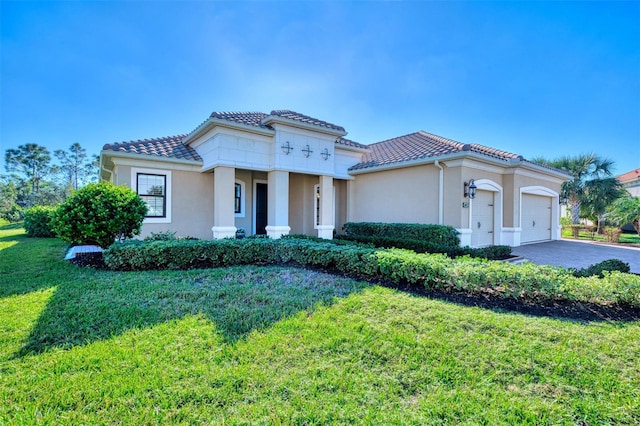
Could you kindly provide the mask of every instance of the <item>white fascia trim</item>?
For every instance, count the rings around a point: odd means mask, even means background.
[[[272,136],[275,134],[275,130],[261,128],[231,121],[210,117],[182,140],[183,143],[187,145],[212,128],[217,126],[246,131],[263,135]]]
[[[434,163],[436,159],[441,162],[455,160],[475,159],[483,161],[483,162],[498,165],[503,168],[512,166],[512,164],[503,160],[494,159],[474,152],[467,151],[463,151],[444,155],[417,159],[370,167],[363,169],[350,170],[349,174],[354,175],[380,171],[385,170],[389,170]],[[459,164],[454,163],[454,164],[445,163],[449,168]]]
[[[165,170],[196,172],[200,172],[200,166],[192,164],[167,163],[163,162],[144,159],[136,159],[136,160],[124,158],[125,159],[112,159],[114,166],[127,166],[134,167],[151,168]]]
[[[336,141],[335,142],[335,149],[341,149],[347,151],[352,151],[360,153],[365,153],[370,151],[370,149],[368,148],[363,148],[350,146],[342,144]]]
[[[202,161],[181,159],[169,157],[162,157],[153,155],[145,154],[128,153],[108,150],[102,150],[100,154],[100,158],[107,157],[111,158],[115,165],[116,161],[113,160],[117,158],[140,160],[166,163],[181,164],[198,166],[202,165]],[[116,164],[126,164],[123,162],[119,162]]]
[[[306,123],[296,120],[273,115],[269,115],[260,121],[264,124],[268,124],[273,122],[283,124],[290,126],[313,131],[319,133],[323,133],[335,136],[344,136],[348,133],[346,131],[336,130],[321,126]]]

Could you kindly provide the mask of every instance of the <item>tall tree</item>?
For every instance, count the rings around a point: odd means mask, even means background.
[[[16,172],[24,176],[31,186],[31,193],[38,194],[41,182],[44,178],[51,170],[50,163],[51,159],[49,151],[44,147],[33,143],[29,143],[24,145],[20,145],[17,149],[7,149],[5,155],[5,167],[8,172]]]
[[[87,183],[92,183],[99,182],[100,178],[100,156],[96,154],[93,154],[90,160],[86,164],[85,170]]]
[[[619,198],[608,207],[609,213],[608,220],[612,221],[618,225],[623,226],[630,222],[640,237],[640,197],[634,197],[627,193],[626,195]]]
[[[585,182],[585,194],[583,202],[582,210],[588,218],[597,223],[598,233],[602,232],[602,225],[606,214],[606,210],[608,206],[625,193],[621,183],[614,177],[596,179]]]
[[[536,158],[535,161],[567,172],[571,174],[573,178],[562,185],[562,197],[566,198],[571,209],[572,223],[576,224],[579,223],[581,208],[582,204],[586,201],[586,189],[601,184],[597,181],[612,177],[613,161],[602,158],[594,154],[584,154],[576,156],[566,156],[551,160],[547,160],[543,158]]]
[[[87,160],[87,154],[85,149],[77,142],[72,144],[68,151],[60,150],[54,151],[54,154],[60,162],[60,170],[64,175],[67,183],[71,184],[74,190],[78,190],[79,184],[87,175],[87,170],[91,162]]]

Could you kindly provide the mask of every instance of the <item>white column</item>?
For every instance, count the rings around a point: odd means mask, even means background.
[[[219,166],[214,168],[214,219],[214,223],[212,230],[214,239],[230,238],[234,238],[236,230],[235,223],[234,195],[235,175],[235,168],[231,167]]]
[[[289,172],[283,171],[273,171],[268,173],[268,217],[266,229],[267,235],[271,238],[279,238],[283,235],[288,235],[291,229],[288,224],[289,202]]]
[[[319,177],[320,197],[320,222],[317,227],[318,233],[318,237],[328,239],[333,239],[333,231],[335,228],[334,207],[333,205],[334,201],[333,178],[330,176],[323,175]]]

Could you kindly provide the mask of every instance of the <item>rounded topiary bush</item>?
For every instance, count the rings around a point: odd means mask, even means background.
[[[52,228],[52,221],[57,208],[50,206],[35,206],[26,210],[24,216],[24,227],[26,232],[29,237],[38,237],[51,238],[56,236],[56,234]]]
[[[77,191],[58,207],[53,222],[53,228],[60,238],[71,243],[80,244],[95,244],[101,247],[106,248],[118,240],[129,238],[139,234],[143,219],[147,211],[147,207],[144,201],[132,190],[124,186],[116,186],[107,182],[102,182],[95,184],[90,184]]]

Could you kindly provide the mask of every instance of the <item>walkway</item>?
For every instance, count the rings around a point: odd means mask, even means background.
[[[632,247],[622,247],[599,244],[591,242],[567,240],[560,240],[542,243],[532,244],[514,247],[512,251],[514,255],[522,256],[533,263],[557,266],[561,266],[567,268],[583,268],[608,259],[618,259],[630,264],[631,272],[640,273],[640,248]]]

